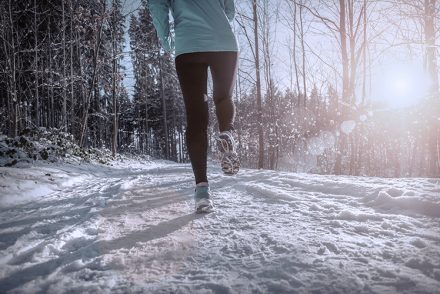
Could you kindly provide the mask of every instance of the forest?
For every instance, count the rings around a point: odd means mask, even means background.
[[[236,18],[232,25],[240,45],[240,64],[234,96],[236,108],[235,127],[238,133],[240,157],[243,167],[324,174],[394,177],[440,177],[440,92],[439,88],[440,0],[236,0]],[[189,162],[185,142],[185,111],[174,64],[174,56],[164,51],[158,39],[148,8],[148,1],[98,0],[1,0],[0,5],[0,116],[0,134],[13,138],[34,129],[55,130],[69,134],[79,147],[109,149],[114,156],[119,153],[135,153],[180,162]],[[209,99],[211,120],[209,130],[211,145],[210,152],[215,159],[215,135],[218,131],[213,102]]]

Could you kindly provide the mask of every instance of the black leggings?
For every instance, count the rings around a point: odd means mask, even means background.
[[[238,52],[230,51],[224,51],[220,52],[201,52],[187,53],[177,56],[175,60],[176,68],[185,104],[187,122],[186,139],[188,151],[195,177],[196,183],[207,182],[207,156],[208,140],[207,131],[209,115],[208,114],[207,92],[208,68],[210,68],[213,84],[213,98],[220,132],[234,129],[233,128],[235,109],[232,98],[233,90],[235,84],[238,61]]]

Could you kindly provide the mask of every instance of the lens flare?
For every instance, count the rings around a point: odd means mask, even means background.
[[[393,65],[383,66],[375,72],[372,82],[372,100],[386,105],[391,108],[405,108],[413,106],[421,102],[428,94],[430,86],[430,78],[425,72],[422,67],[409,64],[391,64]]]

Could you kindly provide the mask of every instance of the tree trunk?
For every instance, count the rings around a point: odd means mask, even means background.
[[[297,90],[298,102],[298,106],[300,106],[300,101],[299,99],[301,90],[300,89],[300,83],[299,79],[298,66],[296,56],[296,41],[297,37],[296,37],[297,17],[297,4],[298,3],[294,2],[294,27],[293,25],[294,30],[294,34],[293,39],[294,37],[293,46],[293,58],[295,70],[296,86]]]
[[[52,64],[52,48],[50,45],[51,39],[52,41],[51,37],[50,20],[48,23],[48,33],[49,43],[48,48],[49,54],[49,90],[50,102],[49,109],[50,109],[49,113],[50,123],[50,127],[55,127],[55,116],[54,97],[53,74],[52,69],[53,71]]]
[[[159,65],[160,85],[160,92],[162,103],[163,124],[164,129],[165,145],[165,158],[169,160],[169,143],[168,132],[167,119],[166,102],[164,90],[163,71],[163,64],[162,57],[160,51],[158,52],[159,58]],[[159,40],[157,37],[157,41],[159,44]],[[158,46],[159,50],[160,50],[160,46]]]
[[[257,115],[258,125],[259,147],[258,168],[261,169],[264,167],[264,141],[262,123],[262,111],[261,90],[260,73],[259,54],[259,50],[258,23],[257,4],[257,0],[253,0],[253,9],[254,29],[255,51],[256,80],[257,100]]]
[[[300,24],[301,45],[302,59],[302,66],[303,86],[303,104],[305,109],[307,106],[307,95],[306,76],[305,63],[306,57],[305,48],[304,35],[303,22],[303,18],[302,5],[301,5],[299,10]]]
[[[115,157],[116,155],[117,150],[118,130],[118,120],[117,97],[117,91],[116,87],[117,71],[117,66],[116,43],[116,39],[115,32],[116,28],[113,28],[112,33],[112,92],[113,114],[113,123],[112,146],[112,156]]]
[[[343,84],[342,101],[341,114],[343,118],[347,112],[347,108],[349,96],[349,86],[348,61],[347,46],[346,23],[346,12],[345,14],[346,7],[345,0],[339,0],[340,11],[339,20],[339,31],[341,47],[341,55],[343,75]],[[338,146],[336,156],[336,160],[335,164],[334,173],[338,175],[342,173],[342,154],[344,150],[346,144],[345,143],[346,139],[344,134],[340,134],[338,141]]]
[[[97,78],[99,50],[101,42],[101,36],[103,24],[103,20],[101,20],[99,26],[96,40],[94,49],[93,62],[93,68],[91,86],[85,98],[86,98],[83,115],[82,123],[81,127],[80,144],[78,144],[82,147],[84,146],[86,131],[87,131],[88,115],[91,100],[95,87]]]
[[[368,42],[367,37],[367,0],[363,0],[363,38],[362,59],[363,63],[362,72],[362,87],[361,102],[362,110],[364,109],[366,101],[366,89],[367,67],[367,47],[368,49],[367,42]],[[364,126],[362,121],[359,128],[358,145],[359,143],[358,150],[358,160],[355,171],[355,175],[359,175],[362,166],[363,156],[364,150],[365,152],[364,145],[365,145],[362,138],[367,137],[364,134]]]
[[[10,86],[12,102],[11,105],[12,105],[11,109],[12,111],[11,115],[12,121],[12,129],[10,130],[10,134],[13,137],[17,136],[18,132],[18,107],[17,90],[16,85],[17,87],[16,78],[16,59],[15,36],[16,34],[14,30],[14,26],[12,12],[12,2],[13,1],[9,0],[9,18],[11,29],[11,68],[11,82]]]
[[[39,78],[38,69],[39,71],[38,62],[38,38],[37,17],[37,5],[36,0],[34,0],[34,36],[35,40],[34,53],[34,59],[35,65],[34,63],[35,85],[35,116],[34,120],[36,126],[40,126],[40,108],[39,99]]]
[[[432,177],[440,176],[439,136],[439,129],[437,117],[440,115],[440,106],[439,83],[437,61],[436,53],[437,49],[436,44],[435,12],[436,8],[436,0],[425,0],[424,4],[425,10],[425,21],[424,25],[426,50],[426,68],[431,80],[431,85],[429,102],[431,111],[428,118],[428,138],[429,158],[428,175]]]
[[[65,0],[61,0],[62,8],[62,39],[63,55],[62,86],[62,92],[63,98],[62,96],[63,101],[62,106],[62,123],[61,127],[63,131],[67,131],[67,107],[66,86],[66,35],[65,10],[64,4]]]
[[[70,92],[71,90],[70,97],[70,131],[72,135],[74,132],[74,110],[75,106],[74,99],[74,81],[75,83],[74,74],[73,53],[74,49],[73,42],[74,38],[73,29],[73,19],[74,15],[73,6],[72,0],[70,0],[69,5],[70,3]]]
[[[145,99],[145,125],[144,123],[145,128],[143,136],[145,141],[143,144],[144,152],[148,154],[150,154],[149,145],[149,138],[148,133],[149,127],[148,118],[149,120],[148,111],[148,97],[147,93],[144,93]],[[145,90],[146,92],[146,89]]]

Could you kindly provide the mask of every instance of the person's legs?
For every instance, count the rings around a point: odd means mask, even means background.
[[[208,65],[203,60],[203,53],[188,53],[177,56],[175,61],[176,65],[176,69],[181,87],[185,105],[186,111],[187,122],[186,139],[188,151],[195,177],[196,184],[207,183],[207,156],[208,140],[207,136],[208,116],[208,105],[206,100],[207,84],[207,74]]]
[[[236,148],[234,125],[235,108],[232,97],[235,84],[238,65],[238,52],[211,52],[208,59],[213,80],[213,86],[214,90],[213,97],[216,108],[216,113],[218,120],[220,133],[217,138],[217,142],[220,155],[220,160],[222,171],[227,175],[234,175],[239,172],[240,162]]]
[[[209,57],[208,61],[210,66],[211,73],[213,81],[213,99],[215,104],[217,117],[219,125],[219,130],[220,132],[232,130],[235,128],[233,127],[235,112],[235,108],[232,97],[235,84],[238,65],[238,52],[228,51],[222,52],[209,52]]]

